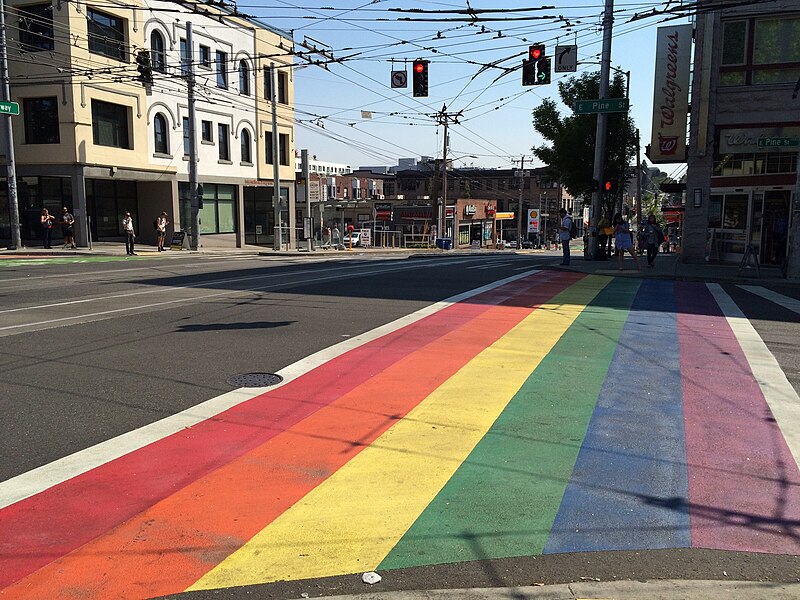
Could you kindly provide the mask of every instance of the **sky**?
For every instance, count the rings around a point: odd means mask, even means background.
[[[557,81],[575,74],[554,72],[551,85],[522,87],[520,66],[530,44],[543,42],[550,57],[557,44],[578,44],[578,73],[600,70],[602,0],[563,0],[540,6],[505,0],[263,0],[243,0],[254,4],[238,4],[238,9],[292,34],[298,51],[310,46],[338,60],[324,67],[295,58],[296,149],[306,149],[319,160],[362,166],[395,165],[400,157],[442,156],[443,128],[433,118],[445,105],[449,114],[460,113],[457,124],[451,124],[449,154],[460,167],[508,168],[519,165],[523,156],[526,166],[542,166],[530,151],[545,140],[533,129],[531,111],[547,96],[558,101]],[[631,18],[681,3],[676,1],[615,3],[611,66],[630,72],[631,114],[641,132],[642,157],[650,137],[656,28],[666,20],[663,14],[637,19]],[[391,89],[391,70],[406,70],[411,80],[411,62],[417,58],[429,60],[429,98],[412,98],[411,88]],[[485,21],[475,21],[462,12],[469,6],[473,9],[506,9],[501,12],[480,14]],[[660,167],[672,175],[680,176],[680,164]],[[321,53],[307,54],[311,60],[325,59]],[[683,17],[670,24],[689,22]]]

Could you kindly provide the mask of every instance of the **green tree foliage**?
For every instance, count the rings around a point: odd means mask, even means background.
[[[572,113],[572,108],[577,100],[599,99],[599,72],[573,77],[558,83],[560,100],[569,108],[569,114],[562,116],[555,101],[546,98],[533,112],[533,127],[549,142],[531,150],[533,154],[552,169],[551,177],[560,181],[572,196],[590,197],[593,174],[596,127],[596,115],[577,115]],[[634,120],[626,113],[610,113],[607,122],[606,162],[603,178],[619,181],[618,194],[624,190],[628,168],[635,156],[638,142]],[[625,96],[625,77],[617,73],[610,83],[609,97],[621,98]],[[615,199],[608,197],[605,210],[608,214],[612,211]]]

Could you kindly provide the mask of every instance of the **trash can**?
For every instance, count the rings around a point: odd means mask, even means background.
[[[438,249],[449,250],[451,249],[451,240],[447,238],[436,238],[435,244]]]

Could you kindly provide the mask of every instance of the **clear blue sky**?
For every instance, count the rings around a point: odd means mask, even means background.
[[[531,125],[531,110],[546,97],[557,98],[557,82],[570,74],[554,74],[550,86],[522,87],[520,70],[504,75],[502,70],[486,66],[518,67],[530,43],[544,42],[551,56],[556,43],[578,44],[578,72],[599,70],[602,0],[561,0],[536,11],[522,11],[538,5],[504,0],[468,0],[472,9],[508,9],[502,13],[480,15],[498,20],[470,23],[467,17],[449,12],[400,12],[391,9],[420,9],[424,11],[466,10],[467,0],[321,0],[262,0],[257,4],[239,4],[239,9],[294,34],[294,39],[328,49],[340,63],[329,64],[328,70],[313,65],[295,70],[296,148],[306,148],[321,160],[359,165],[394,165],[398,157],[442,156],[442,130],[431,117],[446,104],[448,112],[464,111],[459,125],[451,125],[451,156],[476,155],[458,164],[506,168],[523,155],[531,161],[531,148],[543,142]],[[655,32],[663,17],[652,17],[630,22],[632,16],[665,7],[663,2],[616,3],[611,65],[631,72],[631,113],[642,134],[642,146],[649,142],[652,104]],[[410,80],[411,61],[419,57],[430,61],[430,97],[413,99],[410,87],[404,90],[389,87],[393,60],[395,69],[407,68]],[[400,21],[404,18],[437,20],[433,22]],[[362,118],[362,111],[372,112],[372,119]],[[673,166],[661,168],[672,173]]]

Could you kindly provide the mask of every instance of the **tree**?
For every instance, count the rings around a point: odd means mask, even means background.
[[[547,165],[552,172],[551,177],[560,181],[573,197],[591,196],[596,132],[596,115],[560,115],[556,102],[546,98],[533,112],[533,127],[550,143],[532,149],[533,154]],[[635,156],[638,142],[634,120],[625,113],[610,113],[607,122],[606,159],[603,178],[617,180],[618,195],[624,190],[627,177],[628,167]],[[598,99],[600,73],[588,73],[559,82],[559,97],[571,110],[577,100]],[[609,85],[609,97],[625,97],[625,78],[617,73]],[[605,197],[605,213],[610,215],[618,197]]]

